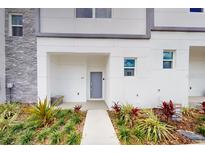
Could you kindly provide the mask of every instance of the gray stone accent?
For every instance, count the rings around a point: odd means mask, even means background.
[[[6,9],[5,14],[5,41],[6,63],[6,82],[8,83],[10,82],[14,84],[14,87],[12,88],[11,95],[12,101],[18,101],[27,102],[29,103],[36,102],[37,98],[37,45],[35,33],[35,23],[36,19],[35,13],[35,9],[29,9],[25,8],[21,9],[22,8],[15,9],[11,8],[13,9]],[[18,13],[23,15],[23,37],[9,36],[9,14],[11,13]],[[8,102],[9,100],[9,92],[8,88],[6,92],[7,100]]]
[[[192,140],[205,140],[205,137],[199,134],[196,134],[193,132],[182,130],[177,130],[178,133]]]

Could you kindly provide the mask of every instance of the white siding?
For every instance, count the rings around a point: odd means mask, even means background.
[[[86,33],[93,34],[131,34],[144,35],[146,32],[146,9],[122,9],[116,8],[112,9],[112,18],[110,19],[97,19],[91,18],[93,19],[85,18],[75,18],[75,9],[71,8],[61,9],[50,9],[46,8],[48,9],[40,9],[40,15],[41,13],[40,20],[41,24],[40,26],[41,32],[52,33],[83,33],[88,34]]]
[[[5,101],[5,45],[4,30],[4,19],[5,21],[4,14],[4,9],[1,9],[0,7],[0,103],[4,101]]]
[[[154,19],[155,25],[156,26],[175,27],[205,27],[205,12],[200,13],[196,13],[190,12],[190,8],[156,8],[158,9],[154,9],[154,15],[155,21]]]

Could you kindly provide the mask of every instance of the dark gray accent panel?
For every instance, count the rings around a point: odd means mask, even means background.
[[[94,34],[76,33],[42,33],[40,29],[40,9],[37,9],[37,11],[36,15],[38,19],[37,20],[38,24],[37,22],[36,27],[37,25],[36,29],[38,30],[36,36],[39,37],[48,37],[65,38],[96,38],[102,39],[100,38],[107,39],[150,39],[151,35],[150,28],[150,13],[152,13],[152,9],[151,8],[147,8],[146,11],[146,33],[145,35],[141,35],[125,34]]]
[[[38,101],[37,100],[37,46],[35,32],[35,26],[36,18],[35,9],[28,9],[22,8],[24,9],[16,8],[18,9],[11,8],[13,9],[6,9],[5,16],[5,41],[6,63],[6,82],[9,83],[14,83],[14,86],[12,90],[11,95],[12,101],[16,101],[29,102],[29,103]],[[9,14],[12,13],[19,13],[23,15],[23,37],[11,36],[9,36]],[[8,88],[6,93],[7,97],[7,100],[9,100],[9,93]]]

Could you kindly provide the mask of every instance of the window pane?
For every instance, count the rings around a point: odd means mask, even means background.
[[[111,18],[111,8],[96,8],[95,11],[95,17],[98,18]]]
[[[12,27],[12,36],[22,36],[23,34],[23,28],[21,27]]]
[[[172,61],[163,61],[163,68],[166,69],[171,69],[172,67]]]
[[[135,59],[124,59],[124,67],[135,67]]]
[[[190,12],[203,12],[203,8],[190,8]]]
[[[79,18],[92,18],[92,8],[77,8],[76,11],[76,17]]]
[[[124,76],[134,76],[134,68],[124,68]]]
[[[173,58],[173,52],[163,52],[163,59],[172,60]]]
[[[12,25],[23,25],[22,20],[22,15],[12,15]]]

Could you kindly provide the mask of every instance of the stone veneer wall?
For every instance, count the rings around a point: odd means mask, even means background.
[[[16,9],[10,8],[12,9],[6,9],[5,14],[5,35],[6,69],[6,83],[10,82],[14,83],[14,86],[12,90],[11,95],[12,101],[18,101],[32,103],[32,102],[36,102],[37,98],[37,46],[35,32],[36,18],[35,9],[20,8]],[[9,36],[9,14],[12,13],[18,13],[23,15],[23,37],[11,36]],[[6,92],[7,102],[9,99],[9,93],[8,88]]]

